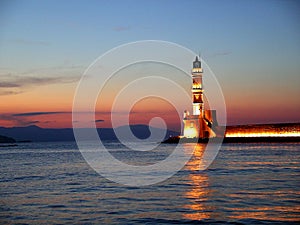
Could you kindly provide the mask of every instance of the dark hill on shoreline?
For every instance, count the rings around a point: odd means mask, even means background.
[[[72,141],[76,141],[75,140],[72,128],[52,129],[54,128],[41,128],[37,126],[33,125],[34,126],[20,127],[14,127],[10,128],[0,127],[0,134],[3,135],[12,137],[19,142],[21,141],[28,140],[35,142]],[[137,138],[141,139],[145,139],[149,137],[150,133],[149,127],[146,125],[131,125],[130,128],[133,133]],[[112,128],[98,128],[97,130],[101,140],[117,140],[116,134]],[[125,138],[130,138],[126,133],[126,126],[123,126],[116,128]],[[180,133],[173,131],[167,130],[165,137],[166,139],[170,136],[176,136]],[[155,133],[161,133],[163,129],[157,128],[152,128]],[[83,130],[87,130],[90,128],[80,128]]]
[[[0,135],[0,143],[16,143],[16,140],[12,138]]]

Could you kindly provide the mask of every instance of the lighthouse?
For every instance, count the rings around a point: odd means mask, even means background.
[[[192,86],[193,104],[193,115],[202,115],[203,113],[203,92],[202,79],[203,71],[201,65],[201,61],[199,61],[198,57],[198,55],[193,63],[192,74],[192,79],[193,83]]]
[[[196,56],[192,69],[191,73],[192,77],[192,86],[191,90],[193,106],[193,113],[191,114],[186,110],[184,111],[183,122],[184,124],[183,137],[188,138],[203,138],[201,139],[207,138],[216,137],[215,133],[212,128],[217,125],[216,116],[216,110],[209,110],[204,108],[203,93],[204,92],[202,79],[203,75],[203,71],[200,59]]]

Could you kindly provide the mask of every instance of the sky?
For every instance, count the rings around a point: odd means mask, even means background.
[[[5,127],[34,125],[53,128],[72,127],[71,113],[74,95],[80,78],[88,66],[101,55],[113,48],[126,43],[143,40],[162,40],[176,43],[197,53],[201,51],[201,56],[215,74],[222,89],[226,103],[228,124],[246,124],[296,122],[300,122],[300,88],[300,1],[285,0],[243,1],[232,0],[220,1],[178,1],[174,0],[152,1],[65,1],[2,0],[0,4],[0,125]],[[152,116],[161,116],[175,129],[180,122],[171,105],[158,99],[151,101],[145,100],[134,106],[131,123],[148,123]],[[98,107],[95,117],[97,126],[110,127],[109,107]]]

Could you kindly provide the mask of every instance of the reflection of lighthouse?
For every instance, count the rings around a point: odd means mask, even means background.
[[[216,120],[216,110],[204,110],[203,93],[203,85],[202,81],[203,71],[200,61],[197,56],[193,63],[192,76],[193,82],[192,87],[193,109],[193,113],[191,116],[188,111],[184,111],[184,119],[183,117],[184,127],[183,136],[187,138],[208,138],[215,137],[216,135],[212,128],[213,124],[216,125],[217,121]]]
[[[205,149],[205,145],[201,144],[197,144],[193,150],[193,155],[190,160],[185,167],[187,171],[190,171],[188,177],[189,182],[190,186],[185,189],[185,196],[188,200],[188,203],[183,206],[187,209],[183,214],[183,217],[187,219],[194,220],[194,221],[199,220],[207,219],[211,218],[212,212],[215,210],[208,204],[210,195],[209,178],[206,173],[198,173],[199,169],[206,163],[202,161],[202,159]],[[185,151],[189,152],[192,150],[186,146],[184,148]]]

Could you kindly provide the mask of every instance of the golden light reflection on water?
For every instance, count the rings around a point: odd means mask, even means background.
[[[256,161],[230,162],[227,166],[232,170],[236,170],[236,174],[231,174],[217,173],[213,176],[208,176],[211,174],[204,171],[199,171],[201,164],[205,146],[206,145],[198,144],[194,151],[194,155],[185,167],[188,173],[186,182],[191,186],[185,188],[183,195],[186,200],[183,206],[186,210],[182,213],[182,217],[189,220],[198,221],[209,219],[224,221],[231,221],[248,219],[272,221],[299,221],[300,206],[296,203],[294,197],[299,195],[299,190],[293,190],[280,186],[281,184],[274,184],[274,177],[266,177],[264,173],[252,174],[247,174],[239,173],[239,170],[251,169],[274,168],[274,166],[280,168],[282,165],[282,158],[276,158],[271,162]],[[276,188],[283,188],[278,190],[269,189],[265,186],[265,182],[268,182]],[[285,181],[282,177],[278,177],[279,181]],[[293,164],[288,163],[290,168],[294,168]],[[215,166],[219,165],[216,162]],[[184,150],[188,151],[188,148]]]
[[[232,208],[233,212],[227,216],[231,219],[249,219],[249,218],[253,219],[264,220],[285,221],[296,221],[300,220],[298,214],[300,210],[300,206],[291,207],[289,206],[264,206],[260,207],[257,207],[252,209],[248,209],[248,211],[243,211],[239,208]],[[275,211],[277,214],[276,218],[273,215]],[[289,217],[285,217],[285,214],[290,214]],[[293,214],[296,216],[291,216],[291,214]],[[272,216],[271,214],[270,212],[272,212]]]
[[[190,161],[186,165],[185,169],[189,171],[190,173],[188,177],[189,181],[188,182],[192,187],[185,192],[185,197],[189,200],[189,204],[182,206],[192,212],[188,213],[183,213],[183,218],[193,220],[199,220],[208,219],[211,217],[211,213],[208,210],[208,206],[204,204],[207,200],[209,195],[208,183],[209,183],[208,177],[206,174],[198,172],[201,164],[201,159],[205,149],[205,145],[199,143],[194,150],[194,154]]]
[[[230,207],[230,212],[227,216],[227,218],[234,219],[255,219],[262,220],[285,221],[295,221],[299,220],[300,206],[293,204],[285,205],[282,203],[278,205],[269,203],[268,205],[257,205],[250,207],[245,208],[243,207]],[[258,191],[254,192],[242,191],[237,194],[229,194],[228,197],[238,199],[251,199],[255,198],[258,201],[264,201],[265,196],[270,196],[270,199],[275,198],[280,199],[284,199],[289,198],[288,195],[299,196],[299,191],[274,191],[264,192],[263,194]],[[289,199],[289,201],[296,201],[293,199]]]

